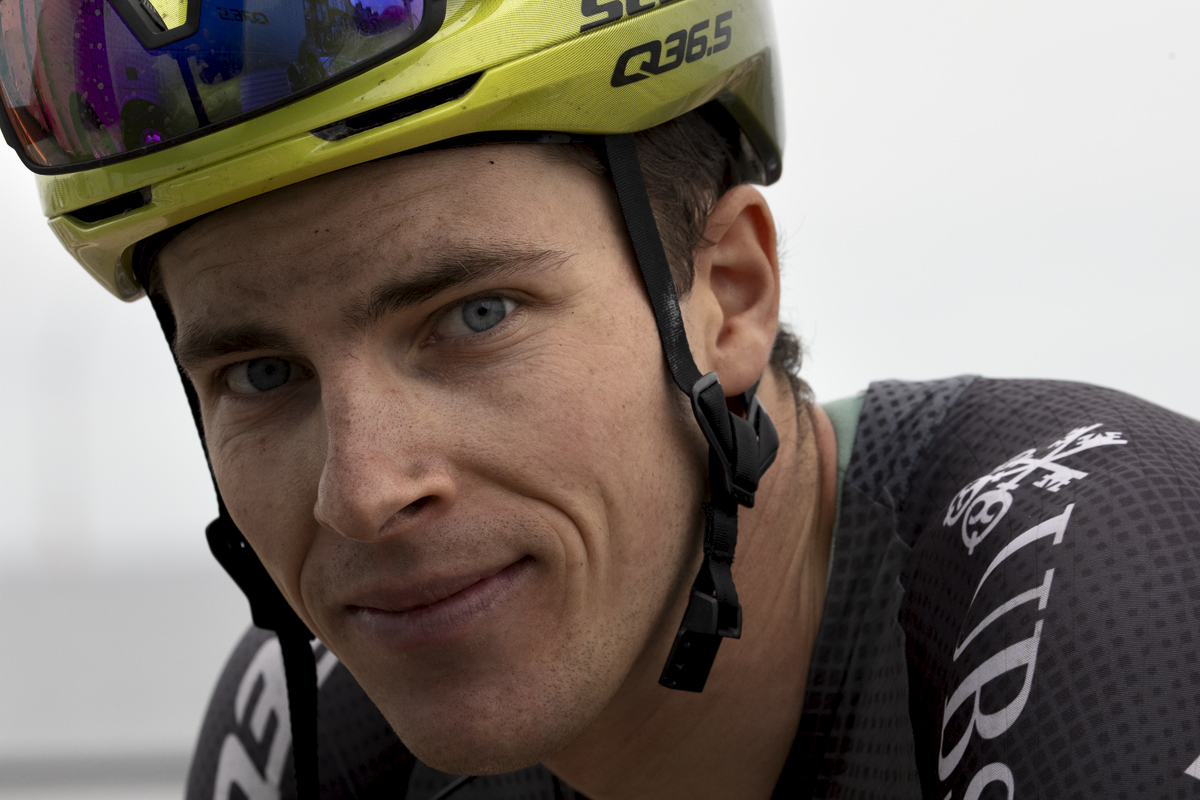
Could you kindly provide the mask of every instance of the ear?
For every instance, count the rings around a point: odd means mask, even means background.
[[[767,367],[777,330],[780,295],[780,284],[774,220],[766,201],[757,189],[744,185],[733,188],[723,196],[707,220],[704,242],[694,251],[695,275],[692,289],[682,304],[690,344],[701,372],[717,371],[726,397],[739,395],[758,382]]]

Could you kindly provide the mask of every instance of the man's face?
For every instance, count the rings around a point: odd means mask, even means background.
[[[698,558],[698,516],[705,448],[666,372],[651,312],[604,181],[533,146],[503,146],[430,153],[366,165],[273,193],[213,215],[176,238],[160,256],[163,284],[180,326],[176,349],[200,395],[212,464],[230,513],[298,614],[350,669],[409,747],[430,764],[458,773],[514,769],[550,756],[591,724],[627,683],[652,684],[672,639]]]

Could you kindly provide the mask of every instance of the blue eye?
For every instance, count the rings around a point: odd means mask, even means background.
[[[284,359],[267,357],[246,361],[235,365],[229,370],[226,380],[230,388],[235,392],[242,394],[252,394],[270,391],[286,384],[292,376],[292,364]]]
[[[504,302],[501,298],[483,298],[465,303],[462,307],[462,318],[467,327],[476,332],[483,332],[495,326],[506,317],[508,312]]]
[[[436,333],[441,338],[452,338],[482,333],[501,323],[516,307],[515,302],[504,297],[483,297],[467,301],[450,309],[437,324]]]

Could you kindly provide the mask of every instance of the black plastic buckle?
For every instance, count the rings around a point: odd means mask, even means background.
[[[689,603],[680,629],[710,635],[717,635],[719,619],[719,602],[716,597],[701,592],[693,589],[690,594]]]
[[[660,685],[668,688],[686,691],[699,692],[703,690],[722,638],[719,628],[719,601],[714,597],[693,589],[690,595],[688,607],[659,680]],[[740,636],[741,618],[740,605],[737,609],[737,632]]]

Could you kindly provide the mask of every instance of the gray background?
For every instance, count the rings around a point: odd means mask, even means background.
[[[785,179],[768,190],[784,242],[784,317],[800,332],[812,351],[803,371],[822,401],[844,396],[882,378],[931,378],[960,373],[1083,380],[1129,391],[1194,417],[1200,417],[1200,10],[1198,2],[776,2],[788,125]],[[185,402],[147,302],[126,306],[103,293],[61,249],[41,220],[31,178],[12,155],[0,155],[0,508],[0,795],[18,798],[155,798],[179,795],[186,757],[217,669],[248,619],[245,604],[205,551],[202,532],[215,507]]]

